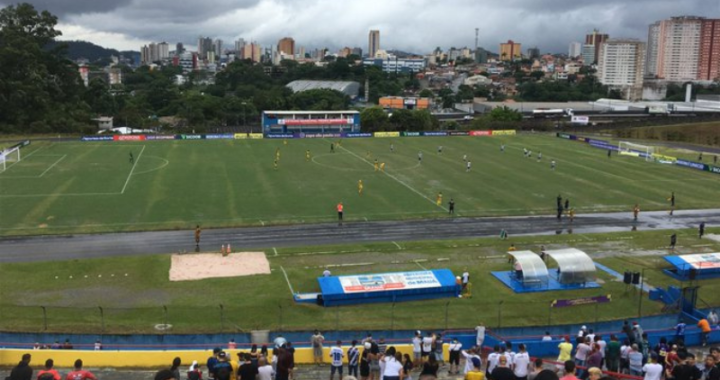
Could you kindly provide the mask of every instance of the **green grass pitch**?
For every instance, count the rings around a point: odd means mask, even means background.
[[[666,209],[669,192],[675,191],[678,209],[709,208],[720,207],[720,199],[716,195],[717,178],[712,174],[647,162],[637,158],[616,156],[607,159],[605,151],[544,135],[522,135],[497,137],[469,137],[345,139],[331,154],[329,139],[280,140],[179,141],[94,143],[34,143],[22,151],[23,159],[0,174],[0,235],[100,232],[190,228],[197,224],[216,227],[335,221],[335,204],[344,202],[346,221],[447,217],[447,200],[454,198],[458,216],[553,214],[557,194],[569,199],[577,212],[628,211],[638,202],[642,210]],[[385,172],[374,172],[374,159],[385,163]],[[281,150],[278,168],[273,167],[276,149]],[[434,202],[439,191],[444,195],[441,207]],[[364,182],[363,196],[358,195],[358,179]],[[532,151],[532,158],[523,158],[523,147]],[[473,163],[467,173],[463,154]],[[556,171],[549,168],[552,159],[557,161]],[[311,151],[312,159],[305,161],[306,149]],[[506,145],[505,153],[500,152],[501,143]],[[423,162],[417,161],[422,150]],[[436,152],[441,144],[444,152]]]

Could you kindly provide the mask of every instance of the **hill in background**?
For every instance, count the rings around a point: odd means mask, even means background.
[[[81,59],[85,59],[92,63],[103,60],[109,60],[111,56],[131,58],[139,56],[140,52],[130,51],[119,51],[114,49],[110,49],[85,41],[55,41],[46,46],[47,49],[51,49],[61,44],[67,45],[67,54],[68,58],[74,61]]]

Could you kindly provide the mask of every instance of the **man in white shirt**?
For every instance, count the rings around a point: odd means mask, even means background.
[[[382,375],[381,379],[400,379],[402,375],[403,369],[402,362],[398,362],[393,355],[394,355],[395,351],[394,347],[389,347],[387,354],[382,360],[384,363]]]
[[[530,358],[525,348],[525,345],[521,343],[519,346],[519,352],[515,354],[514,359],[514,369],[513,371],[515,375],[517,380],[527,380],[528,370],[530,363]]]
[[[657,356],[654,352],[650,358],[647,364],[642,367],[644,374],[644,380],[660,380],[663,370],[663,366],[657,363]]]
[[[469,279],[470,276],[468,270],[467,272],[467,268],[465,268],[465,270],[462,275],[462,288],[463,292],[466,290]]]
[[[553,339],[551,335],[550,336],[550,332],[546,332],[542,339],[542,341],[552,341]]]
[[[485,333],[486,329],[483,323],[481,321],[475,329],[476,331],[476,345],[481,348],[485,338]]]
[[[462,349],[461,354],[465,359],[466,360],[465,365],[463,372],[464,376],[465,375],[474,368],[473,362],[473,358],[476,358],[481,361],[481,358],[475,348],[470,350],[463,350]]]
[[[427,360],[425,359],[430,355],[432,355],[432,344],[434,340],[434,339],[431,332],[428,332],[426,338],[425,336],[422,340],[422,344],[421,348],[422,350],[421,355],[423,360]]]
[[[584,338],[586,334],[587,330],[587,327],[583,325],[579,331],[577,335],[578,338]]]
[[[488,364],[486,370],[486,374],[491,374],[497,365],[499,360],[500,355],[500,349],[499,345],[495,345],[494,348],[493,352],[489,354],[487,358]]]
[[[419,367],[421,363],[421,355],[422,351],[421,347],[422,341],[421,333],[419,330],[415,332],[415,335],[412,340],[413,350],[413,362],[415,367]]]
[[[336,345],[331,348],[329,355],[331,359],[331,371],[330,380],[333,380],[334,375],[337,370],[340,380],[342,380],[343,374],[343,363],[344,353],[342,347],[341,341],[339,339],[336,343]]]

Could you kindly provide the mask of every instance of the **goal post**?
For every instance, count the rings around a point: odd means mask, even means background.
[[[13,148],[0,152],[0,172],[4,172],[7,168],[9,166],[21,160],[20,150],[18,146]]]
[[[619,141],[618,148],[619,154],[623,155],[627,155],[636,157],[643,158],[647,161],[654,161],[653,154],[656,154],[655,147],[624,141]]]

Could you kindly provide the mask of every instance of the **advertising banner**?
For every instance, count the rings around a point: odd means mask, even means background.
[[[264,138],[264,134],[262,133],[250,133],[249,136],[250,139],[262,139]]]
[[[571,118],[571,122],[572,124],[585,125],[589,124],[589,116],[572,116]]]
[[[114,141],[144,141],[146,140],[146,136],[144,135],[114,135],[113,138]]]
[[[197,140],[204,139],[205,136],[204,135],[192,134],[182,134],[184,135],[180,135],[182,140]]]
[[[209,140],[224,139],[233,139],[235,135],[231,134],[208,134],[204,137]]]
[[[81,139],[81,141],[114,141],[114,136],[83,136]]]
[[[422,135],[425,136],[447,136],[447,132],[441,131],[428,131],[426,132],[422,132]]]
[[[557,138],[570,139],[570,135],[565,133],[558,133],[560,132],[556,133]]]
[[[471,136],[491,136],[491,131],[487,130],[476,130],[474,131],[470,131],[469,134]]]
[[[272,139],[291,139],[295,137],[294,134],[290,133],[275,133],[273,134],[267,134],[266,133],[265,138]],[[237,139],[244,138],[242,139],[247,138],[247,134],[236,134],[235,137]],[[238,137],[238,135],[245,136],[243,137]]]
[[[400,137],[400,132],[375,132],[373,135],[373,137],[379,138],[394,137]]]
[[[675,157],[663,155],[661,154],[653,153],[651,156],[661,163],[675,163],[676,160],[677,162],[677,158]]]
[[[720,268],[720,253],[709,253],[705,254],[681,255],[680,258],[690,265],[693,269],[709,269]]]
[[[516,130],[493,130],[492,132],[492,136],[513,135],[516,135]]]
[[[553,300],[550,307],[556,308],[573,306],[590,305],[588,304],[606,303],[611,302],[611,295],[604,295],[600,296],[590,297],[571,299],[567,299]]]
[[[341,138],[343,137],[341,133],[300,133],[298,138]]]
[[[373,137],[373,134],[371,133],[360,133],[352,132],[350,133],[345,133],[343,136],[347,138],[364,138]]]
[[[420,137],[421,135],[421,133],[419,132],[403,132],[402,131],[401,136],[406,137]]]
[[[465,131],[451,131],[447,133],[449,134],[447,135],[452,136],[469,136],[469,132]]]
[[[353,118],[338,118],[336,119],[278,119],[278,125],[297,126],[306,126],[329,125],[353,125]]]
[[[708,169],[710,172],[720,174],[720,167],[712,166],[708,165]]]
[[[685,160],[681,159],[677,159],[675,162],[676,165],[688,167],[700,170],[708,170],[707,165],[695,162]]]
[[[146,140],[171,140],[180,139],[179,136],[175,135],[147,135],[146,138]]]
[[[419,271],[415,272],[405,272],[348,276],[342,276],[338,277],[339,281],[344,293],[372,292],[380,291],[397,290],[418,289],[440,287],[441,285],[432,271]]]

